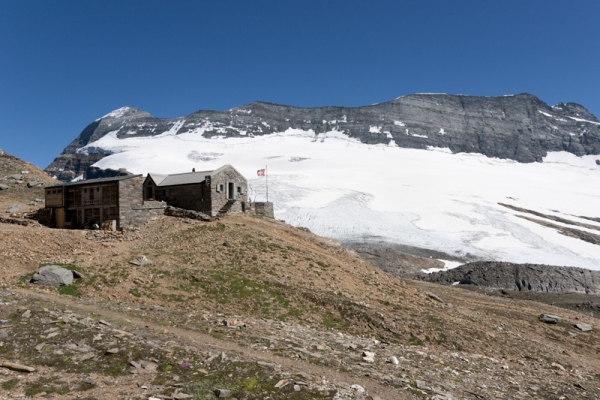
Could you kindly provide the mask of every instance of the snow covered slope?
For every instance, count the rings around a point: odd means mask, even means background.
[[[99,147],[87,146],[109,134],[119,139],[138,137],[152,137],[175,133],[179,135],[190,133],[205,137],[245,138],[256,137],[294,130],[312,131],[321,134],[332,131],[338,131],[365,144],[396,145],[403,148],[426,149],[430,147],[447,148],[454,153],[478,153],[494,158],[508,159],[523,162],[541,162],[548,152],[564,151],[580,156],[600,153],[600,121],[582,106],[574,103],[560,104],[551,107],[536,97],[528,94],[491,97],[436,94],[416,94],[398,98],[388,102],[362,107],[327,107],[303,108],[258,102],[224,111],[201,110],[183,117],[173,118],[155,118],[147,112],[134,108],[124,107],[107,114],[89,124],[45,170],[59,180],[68,181],[84,173],[88,167],[111,152]],[[79,151],[86,145],[86,152]]]
[[[297,226],[303,226],[318,234],[346,241],[385,241],[441,251],[463,259],[478,259],[574,266],[600,270],[600,246],[559,232],[562,226],[592,235],[600,235],[600,222],[581,217],[600,218],[600,168],[595,161],[599,156],[578,157],[570,153],[549,153],[542,163],[522,163],[470,153],[451,154],[448,149],[432,148],[426,150],[398,148],[392,139],[389,144],[366,144],[337,130],[330,130],[315,137],[315,131],[294,129],[252,137],[205,137],[194,131],[178,134],[175,128],[157,136],[117,137],[116,133],[107,134],[79,149],[80,153],[101,149],[106,156],[94,165],[103,168],[125,168],[134,173],[173,173],[216,168],[224,164],[232,164],[250,180],[252,200],[265,201],[265,178],[257,177],[256,170],[268,167],[269,200],[274,202],[276,217]],[[534,211],[552,217],[559,217],[559,221],[504,206],[499,203]]]

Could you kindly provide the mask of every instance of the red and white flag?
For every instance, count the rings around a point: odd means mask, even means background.
[[[257,171],[257,175],[260,176],[265,176],[265,169],[260,169]]]

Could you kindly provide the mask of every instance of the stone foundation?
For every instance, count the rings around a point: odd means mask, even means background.
[[[149,221],[154,220],[165,214],[166,203],[157,201],[145,201],[139,204],[133,204],[129,207],[122,207],[120,214],[120,229],[129,229],[141,226]]]
[[[249,213],[259,215],[263,215],[270,218],[274,218],[274,208],[272,202],[256,202],[250,203],[249,201],[246,205],[246,212]]]

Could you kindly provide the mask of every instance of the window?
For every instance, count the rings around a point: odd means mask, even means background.
[[[224,190],[224,184],[217,184],[217,190],[215,191],[219,192],[223,192]]]
[[[243,191],[241,186],[238,186],[237,189],[238,194],[243,194]]]

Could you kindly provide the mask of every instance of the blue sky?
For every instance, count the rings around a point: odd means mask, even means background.
[[[200,109],[224,110],[258,100],[307,107],[330,105],[355,106],[384,102],[410,93],[428,92],[492,96],[528,92],[548,103],[577,102],[600,118],[600,1],[513,0],[315,1],[158,1],[154,0],[136,1],[0,0],[0,148],[44,168],[93,120],[124,105],[140,108],[158,117],[184,116]]]

